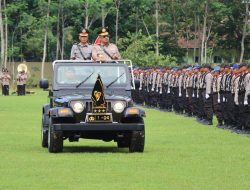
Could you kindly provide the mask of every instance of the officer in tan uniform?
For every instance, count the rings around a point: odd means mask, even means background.
[[[9,86],[11,78],[11,77],[8,72],[8,69],[7,68],[3,68],[2,71],[1,76],[0,74],[0,78],[2,85],[2,95],[4,96],[8,96],[9,94]]]
[[[18,72],[18,73],[16,77],[17,85],[17,94],[18,96],[23,95],[25,95],[25,90],[26,92],[25,88],[27,77],[27,73],[26,75],[25,71],[22,71]]]
[[[109,61],[113,60],[117,60],[121,59],[121,56],[117,47],[115,44],[109,42],[109,33],[107,28],[102,28],[98,33],[101,43],[99,44],[95,44],[92,51],[92,57],[94,61],[106,62]]]
[[[92,44],[89,44],[88,41],[88,37],[89,31],[87,29],[83,29],[79,34],[79,43],[75,43],[72,47],[71,52],[70,59],[75,60],[91,60],[92,54],[92,48],[93,48]]]

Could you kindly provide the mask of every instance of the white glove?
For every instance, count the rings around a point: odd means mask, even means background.
[[[181,97],[181,92],[179,92],[179,97]]]
[[[141,86],[139,89],[140,90],[142,90]]]
[[[238,101],[237,101],[235,101],[235,105],[237,105],[238,107],[239,103]]]
[[[223,102],[227,101],[226,100],[224,96],[223,98]]]
[[[186,95],[187,99],[189,97],[187,93]]]
[[[195,97],[194,93],[193,92],[192,97]]]
[[[220,98],[219,99],[218,97],[217,102],[220,103]]]
[[[169,88],[167,92],[169,95],[170,91]]]
[[[206,94],[205,97],[207,99],[210,97],[209,94]]]
[[[154,91],[153,87],[151,90],[152,91]]]
[[[248,101],[246,99],[244,102],[244,105],[248,105]]]

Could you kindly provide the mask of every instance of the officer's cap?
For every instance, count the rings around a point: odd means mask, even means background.
[[[85,28],[81,30],[79,34],[79,36],[86,37],[88,37],[89,32],[87,28],[86,30]]]
[[[239,67],[239,65],[235,63],[232,65],[233,70],[234,69],[238,69]]]
[[[213,71],[216,72],[216,71],[220,71],[220,66],[215,66],[214,68],[213,66]]]
[[[193,69],[195,70],[196,69],[200,69],[202,67],[198,65],[196,65],[196,67],[195,65]]]
[[[212,69],[210,65],[208,64],[204,64],[203,67],[204,68],[210,69],[211,70]]]
[[[109,35],[108,28],[107,27],[103,27],[99,32],[98,30],[98,35],[103,36],[108,36]]]

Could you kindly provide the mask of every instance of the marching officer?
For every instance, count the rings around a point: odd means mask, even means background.
[[[109,42],[109,33],[107,28],[102,28],[98,33],[100,40],[100,44],[96,44],[93,46],[92,55],[93,60],[96,61],[105,62],[113,60],[117,60],[121,59],[121,56],[117,47],[115,44]]]
[[[83,29],[79,34],[79,43],[76,43],[72,46],[70,59],[75,60],[91,60],[92,54],[92,50],[93,46],[88,42],[88,37],[89,31],[87,29]]]

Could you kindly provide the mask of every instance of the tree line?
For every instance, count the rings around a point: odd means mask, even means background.
[[[165,65],[182,63],[185,56],[190,56],[189,48],[180,48],[178,44],[178,39],[183,39],[188,44],[191,40],[200,39],[197,45],[192,50],[193,57],[199,52],[199,63],[206,63],[209,52],[219,49],[228,50],[223,54],[223,58],[229,62],[233,60],[237,62],[242,62],[250,59],[250,54],[245,52],[250,52],[250,35],[249,0],[0,0],[0,32],[1,50],[0,57],[2,66],[17,61],[38,61],[43,63],[52,61],[56,59],[69,59],[70,50],[73,43],[78,40],[78,33],[83,27],[90,29],[90,42],[93,42],[97,36],[97,31],[103,26],[108,26],[111,36],[111,41],[118,44],[123,57],[131,59],[138,65]]]

